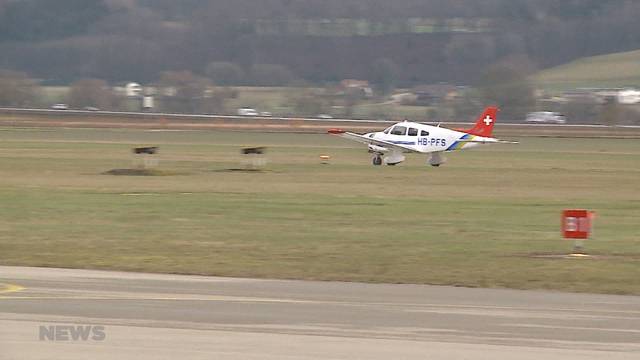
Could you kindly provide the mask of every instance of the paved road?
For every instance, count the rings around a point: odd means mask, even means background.
[[[430,359],[640,359],[640,297],[615,296],[409,285],[379,285],[347,283],[243,279],[36,268],[0,267],[0,359],[86,359],[89,355],[93,359]],[[53,326],[103,326],[105,339],[72,340],[62,341],[40,340],[41,328],[49,329]]]

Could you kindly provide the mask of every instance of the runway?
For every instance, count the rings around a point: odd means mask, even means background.
[[[244,279],[41,268],[0,267],[0,359],[139,359],[500,359],[640,359],[640,297],[490,289],[475,289],[434,286]],[[42,328],[50,326],[103,326],[105,339],[41,339]]]

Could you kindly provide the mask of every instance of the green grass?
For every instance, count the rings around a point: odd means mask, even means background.
[[[582,58],[567,64],[544,70],[532,77],[537,86],[550,90],[569,90],[578,88],[601,87],[640,87],[640,50],[635,51],[610,54],[606,55]]]
[[[523,138],[521,145],[496,146],[450,154],[448,163],[438,169],[424,166],[424,156],[410,155],[407,162],[397,167],[373,167],[365,150],[357,144],[326,135],[256,134],[229,132],[160,132],[125,130],[37,130],[5,129],[0,132],[0,264],[54,266],[236,276],[438,284],[632,294],[640,294],[640,226],[640,145],[636,140]],[[559,211],[572,207],[584,207],[597,211],[595,238],[586,243],[588,252],[605,256],[598,260],[532,258],[530,254],[567,254],[572,244],[559,239]],[[131,146],[160,145],[160,169],[185,175],[167,176],[118,176],[100,175],[107,170],[131,166]],[[240,146],[268,146],[268,172],[233,172],[224,170],[241,166]],[[321,165],[319,154],[332,155],[331,165]]]

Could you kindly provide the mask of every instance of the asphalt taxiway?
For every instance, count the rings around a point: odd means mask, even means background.
[[[156,359],[511,359],[640,359],[640,297],[494,289],[475,289],[435,286],[245,279],[42,268],[0,267],[0,359],[9,359]],[[97,340],[53,340],[40,338],[41,327],[52,325],[77,326],[82,325],[103,326],[106,338]]]

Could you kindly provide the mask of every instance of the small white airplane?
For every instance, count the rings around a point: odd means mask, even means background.
[[[467,130],[459,129],[450,129],[418,123],[406,121],[398,123],[380,132],[369,133],[362,135],[337,129],[330,129],[328,133],[366,144],[368,145],[369,152],[373,154],[373,165],[382,165],[383,161],[386,165],[397,165],[405,160],[404,153],[414,153],[431,154],[427,164],[438,167],[446,161],[443,153],[452,151],[473,148],[483,144],[502,143],[514,144],[518,142],[501,140],[491,137],[498,110],[498,107],[488,107],[477,120],[475,126]]]

